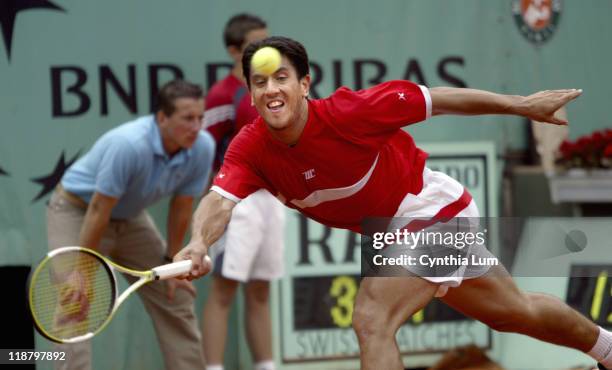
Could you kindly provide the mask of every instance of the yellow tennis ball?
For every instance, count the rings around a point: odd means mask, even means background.
[[[264,75],[268,76],[273,74],[280,66],[281,62],[281,55],[279,51],[275,48],[266,46],[256,51],[251,60],[251,66],[254,72]]]

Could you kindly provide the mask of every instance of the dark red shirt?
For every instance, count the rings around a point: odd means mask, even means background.
[[[218,171],[224,155],[229,143],[244,125],[251,123],[258,115],[257,111],[251,104],[250,96],[245,85],[237,78],[231,74],[214,85],[210,90],[206,97],[204,120],[204,128],[212,135],[216,142],[217,154],[214,163],[214,169]]]

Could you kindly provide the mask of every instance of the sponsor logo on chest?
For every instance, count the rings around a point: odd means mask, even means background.
[[[316,176],[315,169],[309,169],[309,170],[302,172],[303,176],[304,176],[305,180],[310,180],[314,178]]]

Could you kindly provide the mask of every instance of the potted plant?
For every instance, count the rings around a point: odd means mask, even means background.
[[[574,141],[565,140],[559,147],[560,156],[556,163],[561,171],[549,178],[552,199],[554,203],[567,202],[576,204],[583,203],[612,203],[612,129],[604,129],[581,137]]]
[[[560,157],[557,162],[564,171],[569,175],[574,174],[584,176],[586,172],[593,173],[603,169],[609,172],[612,167],[612,129],[606,129],[604,130],[596,131],[589,135],[583,136],[572,142],[567,140],[563,141],[559,148],[560,153]]]

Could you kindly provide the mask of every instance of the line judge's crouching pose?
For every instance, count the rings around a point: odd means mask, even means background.
[[[261,118],[245,128],[236,136],[225,155],[225,161],[210,193],[202,200],[194,217],[192,240],[174,259],[191,259],[194,263],[190,278],[201,276],[211,268],[201,261],[208,249],[223,232],[235,204],[258,189],[264,188],[283,199],[286,205],[325,225],[361,232],[360,223],[367,217],[414,217],[434,219],[444,208],[444,217],[478,217],[478,211],[469,193],[451,177],[425,168],[426,154],[416,146],[411,136],[402,130],[403,126],[423,121],[434,115],[449,114],[473,115],[492,114],[521,115],[540,122],[567,124],[554,116],[554,112],[582,93],[579,89],[543,91],[524,97],[497,94],[480,90],[442,87],[429,89],[406,81],[391,81],[360,91],[341,88],[326,99],[308,100],[310,78],[306,51],[300,43],[284,37],[273,37],[250,45],[243,54],[243,70],[252,98]],[[545,341],[577,349],[589,354],[608,368],[612,368],[612,334],[596,325],[554,297],[520,291],[502,266],[492,266],[489,274],[462,280],[457,278],[395,277],[363,278],[355,304],[353,324],[359,342],[361,369],[403,369],[395,334],[402,323],[430,301],[438,292],[445,303],[497,330],[521,333]],[[264,76],[250,69],[252,55],[263,46],[275,47],[282,55],[282,64],[271,76]]]
[[[112,129],[99,138],[88,153],[67,170],[52,197],[47,210],[47,227],[49,248],[78,245],[99,251],[121,265],[138,270],[146,270],[168,262],[180,248],[190,221],[194,199],[202,194],[207,183],[214,155],[214,142],[211,136],[201,130],[203,114],[203,92],[199,86],[177,79],[166,84],[161,88],[158,98],[158,109],[155,115],[145,116]],[[193,305],[196,290],[189,282],[173,279],[164,282],[145,285],[138,292],[154,325],[167,369],[204,369],[204,364],[199,331]],[[91,369],[91,343],[86,342],[72,345],[61,345],[61,350],[66,352],[66,361],[58,362],[56,366],[63,369]],[[167,227],[167,244],[162,238],[146,208],[166,196],[171,196]],[[125,276],[130,282],[136,278]]]

